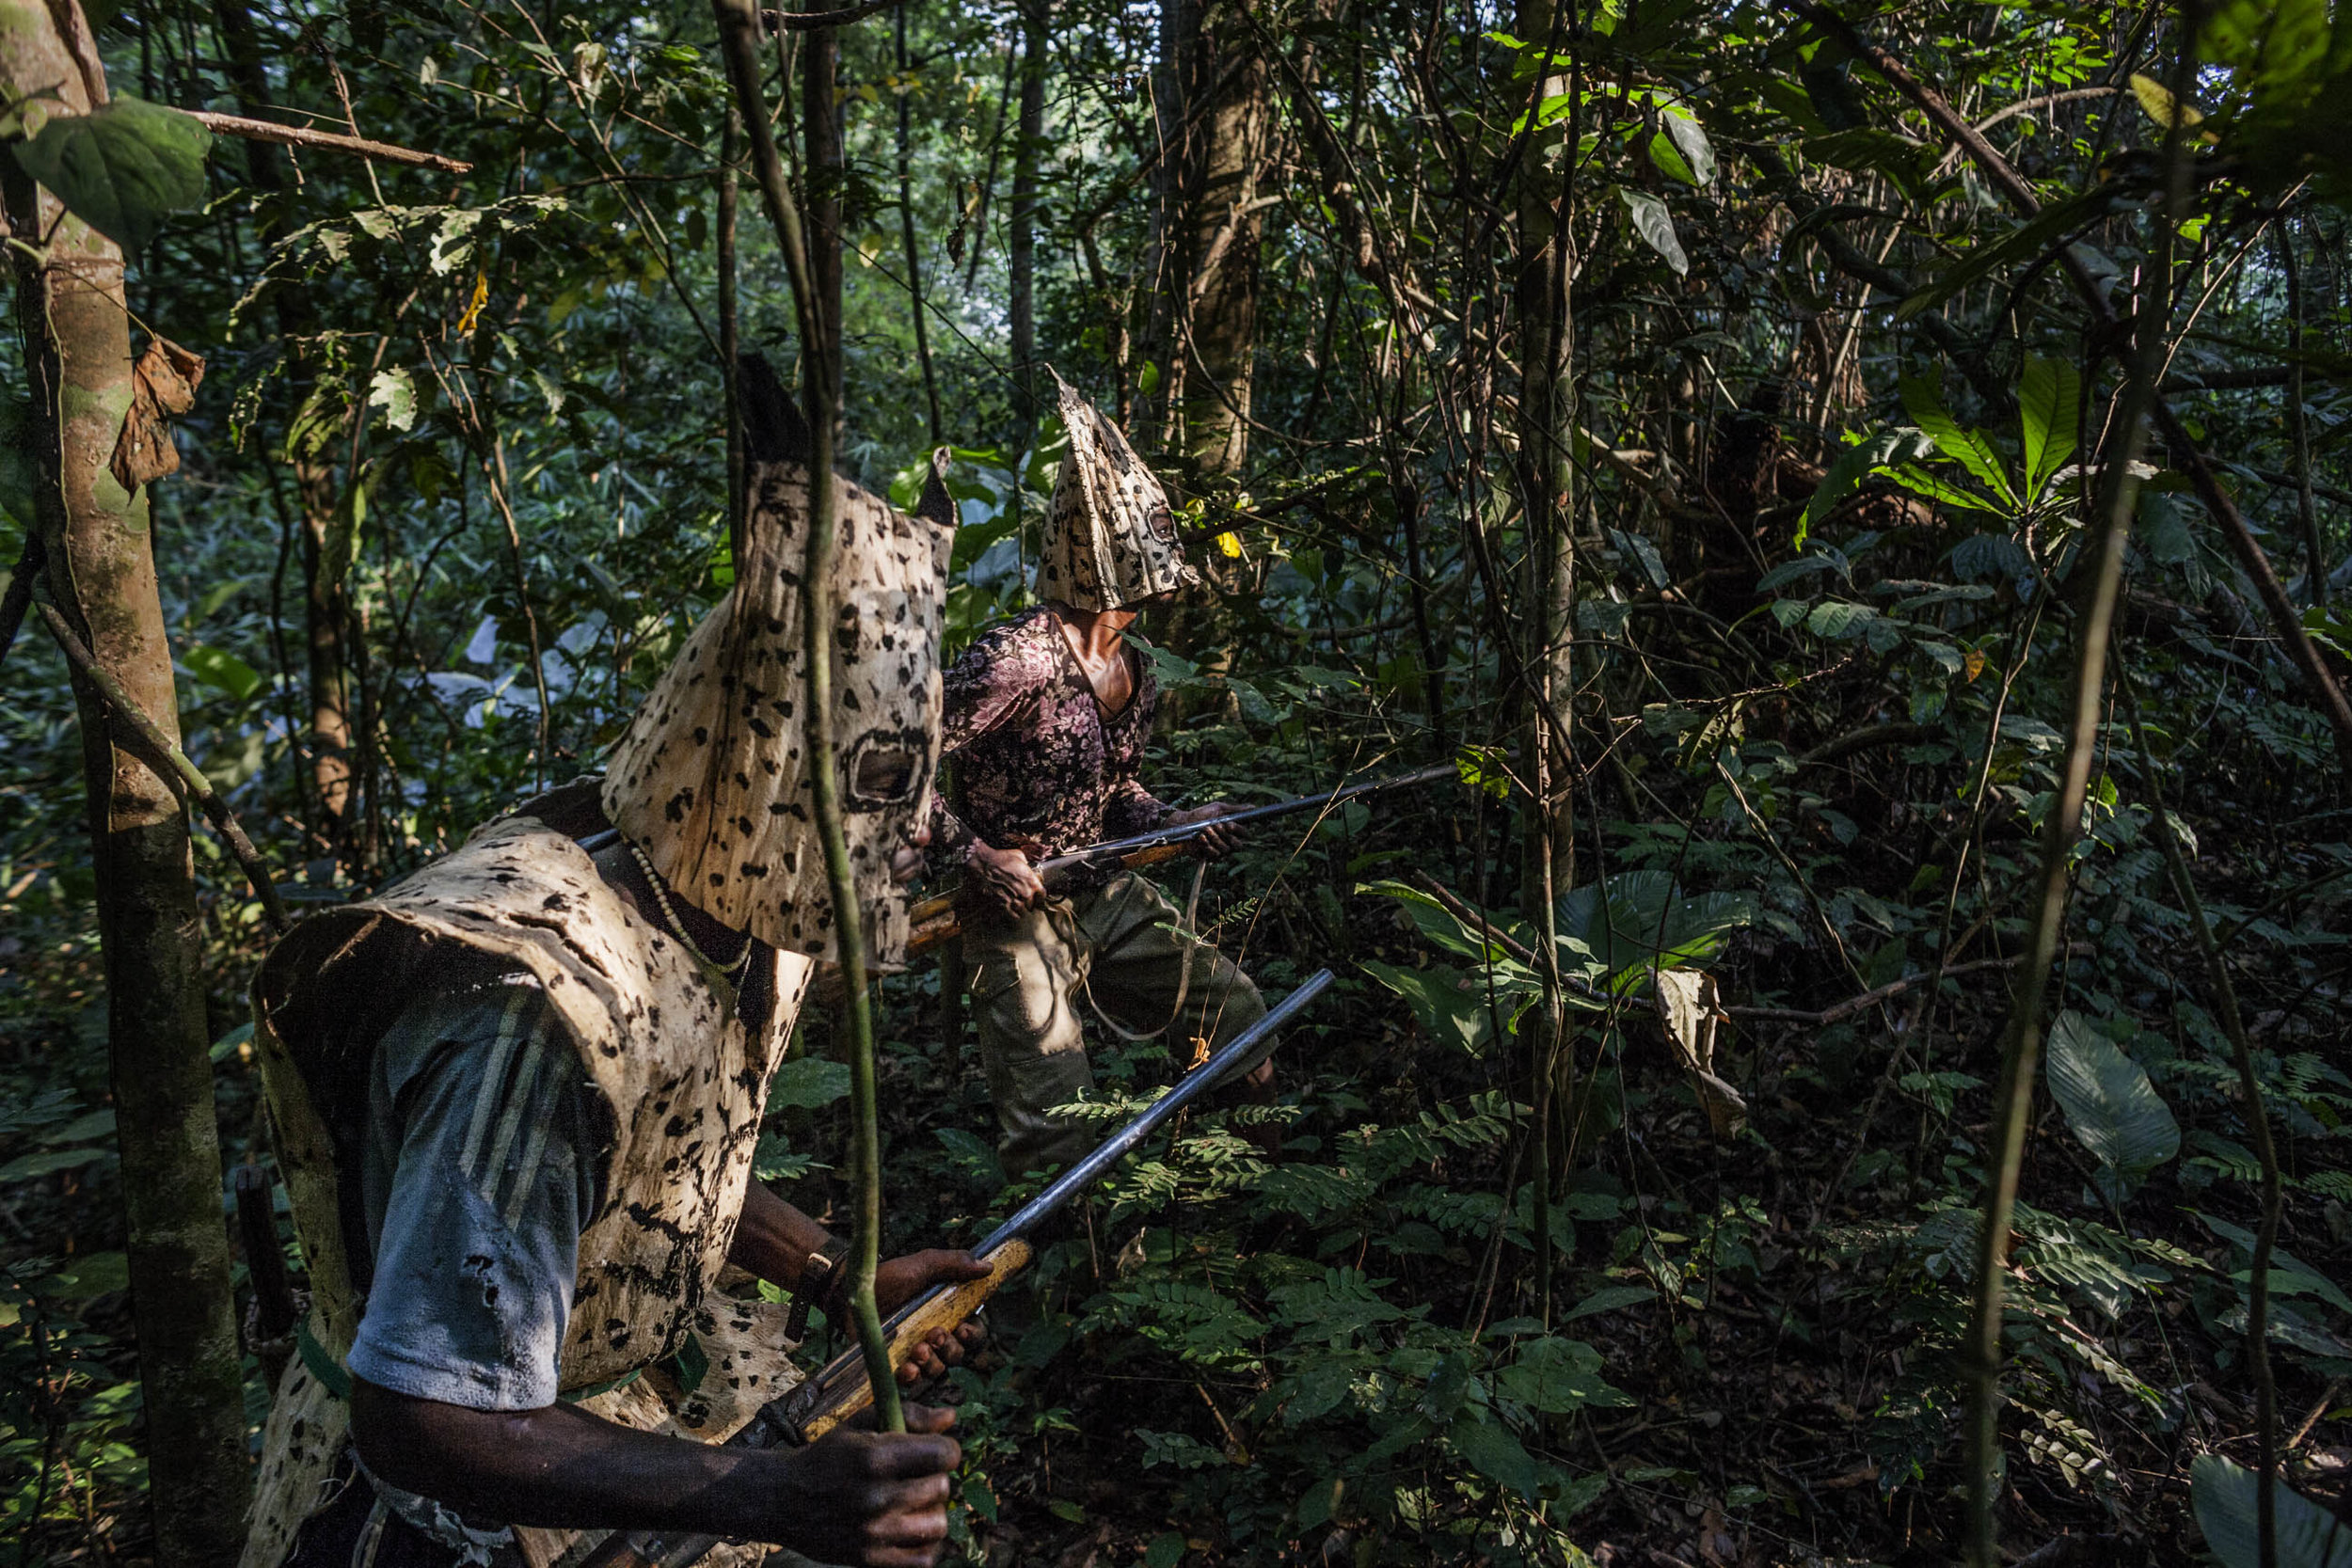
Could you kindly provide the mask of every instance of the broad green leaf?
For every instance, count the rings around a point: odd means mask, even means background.
[[[1491,1035],[1491,1010],[1482,991],[1462,990],[1460,973],[1445,966],[1425,970],[1406,969],[1375,960],[1363,961],[1365,972],[1405,999],[1422,1030],[1433,1039],[1457,1045],[1472,1055],[1482,1053]],[[1507,1018],[1519,1001],[1498,983],[1496,1002]]]
[[[1914,422],[1947,457],[1962,464],[1978,481],[2005,500],[2014,503],[2017,499],[2009,480],[1981,432],[1963,429],[1944,407],[1932,382],[1923,377],[1904,377],[1900,384],[1901,399]]]
[[[87,115],[51,118],[37,135],[14,150],[19,164],[75,215],[131,252],[143,248],[169,214],[200,206],[208,191],[204,166],[212,133],[190,114],[119,94],[107,104]]]
[[[184,649],[179,662],[196,678],[227,693],[239,702],[246,700],[264,684],[264,678],[248,664],[233,653],[211,646],[199,644]]]
[[[2084,1016],[2071,1010],[2060,1013],[2048,1034],[2046,1075],[2053,1095],[2064,1110],[2074,1134],[2128,1190],[2150,1171],[2177,1155],[2181,1141],[2179,1125],[2140,1066],[2111,1042]]]
[[[105,1251],[72,1257],[58,1268],[57,1277],[66,1287],[58,1293],[67,1300],[83,1301],[103,1294],[127,1289],[129,1284],[126,1254],[119,1251]]]
[[[1665,134],[1669,135],[1687,162],[1696,183],[1703,185],[1712,182],[1717,168],[1717,159],[1709,138],[1696,118],[1686,110],[1673,105],[1663,109],[1662,119]]]
[[[1995,503],[1971,491],[1965,490],[1916,467],[1888,469],[1886,476],[1899,487],[1939,504],[2001,518],[2006,518],[2006,511]]]
[[[1696,186],[1702,182],[1675,140],[1661,131],[1652,135],[1647,146],[1647,153],[1653,165],[1669,177],[1689,185]]]
[[[2159,128],[2169,129],[2177,121],[2184,129],[2201,124],[2205,116],[2193,105],[2179,104],[2170,89],[2148,75],[2135,72],[2129,78],[2130,88],[2143,110]]]
[[[1583,1341],[1547,1337],[1524,1344],[1517,1360],[1495,1375],[1498,1389],[1529,1408],[1549,1414],[1564,1414],[1589,1405],[1620,1405],[1631,1402],[1628,1396],[1601,1378],[1602,1355]]]
[[[1657,1300],[1657,1290],[1648,1286],[1612,1286],[1602,1288],[1578,1303],[1565,1313],[1560,1321],[1565,1323]]]
[[[1359,885],[1358,893],[1398,898],[1420,933],[1438,946],[1483,964],[1491,963],[1518,978],[1528,974],[1505,956],[1502,946],[1485,934],[1468,926],[1422,890],[1391,879]],[[1524,945],[1532,939],[1522,925],[1513,917],[1487,914],[1488,928]]]
[[[1806,617],[1806,628],[1822,637],[1835,640],[1856,634],[1859,630],[1876,618],[1877,612],[1872,607],[1848,601],[1827,600],[1816,606]]]
[[[1719,892],[1683,895],[1664,869],[1620,872],[1607,879],[1605,904],[1601,896],[1602,882],[1587,882],[1559,896],[1555,927],[1561,937],[1563,967],[1572,973],[1596,966],[1614,982],[1636,980],[1653,967],[1695,967],[1713,954],[1727,932],[1754,924],[1756,908],[1745,895]]]
[[[2025,362],[2020,388],[2020,406],[2025,470],[2024,491],[2028,499],[2039,499],[2046,484],[2075,451],[2079,373],[2071,361],[2029,356]]]
[[[2274,1246],[2270,1260],[2273,1275],[2292,1275],[2296,1289],[2317,1295],[2344,1312],[2352,1315],[2352,1297],[2328,1278],[2284,1249]],[[2257,1239],[2253,1232],[2203,1212],[2197,1212],[2197,1217],[2210,1228],[2246,1252],[2250,1261]]]
[[[1811,531],[1850,497],[1855,494],[1872,474],[1889,464],[1914,462],[1925,455],[1931,443],[1916,430],[1896,429],[1872,437],[1846,450],[1828,469],[1809,502],[1793,538],[1794,548],[1804,549]]]
[[[850,1072],[847,1064],[817,1056],[803,1056],[779,1067],[771,1082],[766,1109],[771,1115],[790,1108],[820,1109],[849,1096]]]
[[[371,380],[368,404],[384,408],[387,424],[395,431],[405,433],[413,427],[418,412],[417,392],[410,373],[405,368],[395,366],[376,372]]]
[[[44,1151],[22,1156],[0,1166],[0,1185],[27,1180],[90,1164],[109,1156],[114,1151],[103,1147],[85,1147],[74,1148]]]
[[[1473,1410],[1465,1410],[1446,1428],[1446,1435],[1462,1458],[1480,1473],[1525,1497],[1533,1497],[1541,1479],[1539,1468],[1517,1437],[1502,1424]]]
[[[2259,1548],[2257,1508],[2260,1488],[2257,1473],[2218,1455],[2205,1454],[2193,1461],[2190,1491],[2192,1507],[2207,1546],[2227,1568],[2264,1568]],[[2340,1525],[2328,1511],[2275,1479],[2272,1486],[2276,1552],[2275,1568],[2352,1568],[2352,1529]]]
[[[1677,234],[1672,217],[1663,200],[1655,195],[1620,186],[1619,193],[1630,214],[1636,231],[1640,238],[1661,256],[1677,275],[1688,275],[1689,261]]]

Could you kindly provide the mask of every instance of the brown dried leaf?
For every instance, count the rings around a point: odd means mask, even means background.
[[[168,419],[191,408],[205,368],[203,358],[161,337],[153,337],[134,370],[134,396],[109,463],[109,470],[127,492],[177,470],[181,461],[170,435]]]

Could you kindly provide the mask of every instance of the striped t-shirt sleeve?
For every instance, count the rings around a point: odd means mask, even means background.
[[[354,1375],[408,1396],[485,1410],[532,1410],[554,1401],[558,1357],[572,1302],[580,1235],[597,1206],[602,1177],[592,1089],[536,984],[519,980],[421,1000],[405,1012],[379,1046],[372,1087],[361,1195],[374,1252],[373,1277],[349,1364]]]

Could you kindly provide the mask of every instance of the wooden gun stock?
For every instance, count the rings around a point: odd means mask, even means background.
[[[873,1390],[860,1352],[852,1347],[776,1402],[736,1440],[754,1447],[799,1446],[818,1440],[873,1405]],[[984,1259],[989,1274],[921,1298],[887,1325],[893,1366],[902,1365],[932,1330],[952,1331],[970,1319],[1005,1282],[1029,1265],[1034,1256],[1028,1242],[1015,1237],[996,1247]],[[684,1568],[708,1553],[721,1538],[708,1535],[671,1535],[646,1531],[613,1531],[585,1552],[575,1546],[555,1568]]]
[[[971,1318],[1008,1279],[1028,1266],[1034,1256],[1028,1242],[1018,1238],[1005,1242],[982,1259],[990,1273],[919,1300],[886,1325],[893,1366],[902,1365],[933,1329],[953,1330]],[[778,1402],[787,1426],[782,1436],[786,1442],[812,1443],[872,1405],[873,1390],[866,1373],[862,1354],[853,1346]]]

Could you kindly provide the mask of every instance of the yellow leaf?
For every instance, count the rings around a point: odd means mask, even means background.
[[[1986,657],[1981,650],[1973,648],[1966,651],[1963,656],[1963,662],[1967,680],[1972,683],[1980,673],[1986,663]]]
[[[1217,547],[1224,556],[1230,559],[1240,559],[1242,552],[1241,543],[1236,533],[1228,531],[1218,535],[1216,541]]]
[[[2142,108],[2158,127],[2171,128],[2176,121],[2184,128],[2199,125],[2204,117],[2193,104],[2179,104],[2170,90],[2162,84],[2144,74],[2135,73],[2130,77],[2130,87]]]
[[[487,274],[478,272],[470,300],[457,325],[457,332],[460,337],[470,335],[475,329],[488,298]]]

